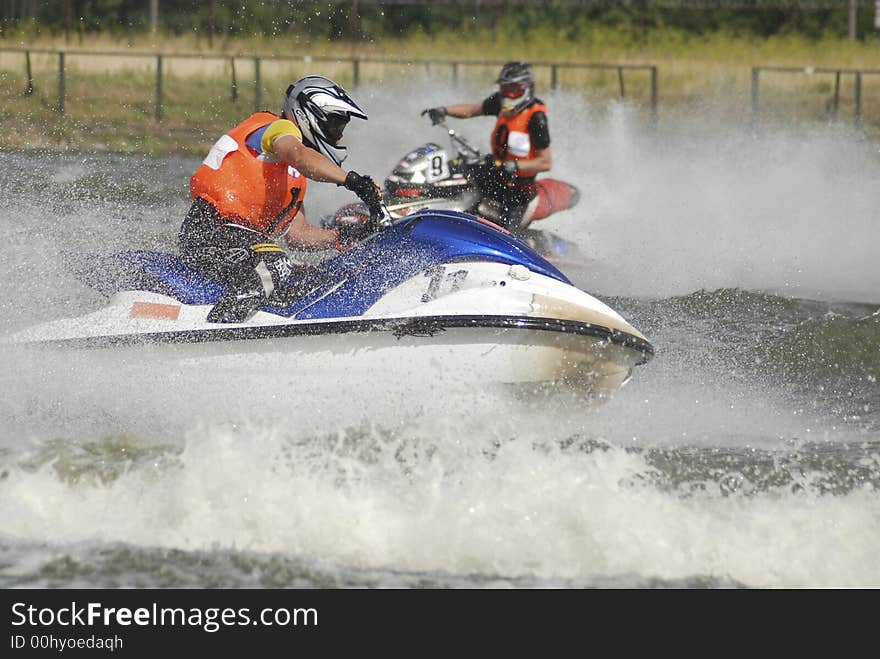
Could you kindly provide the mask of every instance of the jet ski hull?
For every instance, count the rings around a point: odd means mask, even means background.
[[[407,220],[331,263],[281,306],[267,305],[242,324],[209,323],[206,316],[223,291],[215,283],[198,280],[170,255],[122,254],[98,263],[100,272],[114,271],[115,283],[102,288],[111,295],[108,306],[83,316],[44,323],[13,336],[14,343],[64,350],[110,350],[130,364],[142,359],[171,359],[206,368],[221,368],[246,360],[254,367],[289,370],[305,377],[367,377],[381,372],[486,383],[529,384],[564,383],[593,394],[611,393],[628,381],[634,367],[649,360],[654,351],[647,339],[610,307],[576,287],[524,243],[475,218],[458,214],[439,216],[435,212]],[[152,289],[127,290],[132,284]]]
[[[524,316],[430,316],[415,318],[383,318],[209,328],[184,331],[174,330],[102,335],[52,337],[52,331],[31,335],[26,344],[48,350],[81,351],[110,349],[119,363],[138,364],[142,359],[171,361],[178,365],[205,370],[206,375],[246,364],[248,369],[295,372],[299,377],[339,377],[363,382],[380,374],[384,377],[430,377],[432,381],[476,385],[489,382],[516,385],[563,385],[591,395],[605,396],[620,388],[631,377],[633,369],[650,355],[650,345],[635,336],[576,321]]]

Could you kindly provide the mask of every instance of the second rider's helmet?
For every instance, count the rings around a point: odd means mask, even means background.
[[[525,108],[534,98],[534,88],[535,78],[530,64],[526,62],[508,62],[502,68],[496,81],[498,84],[501,97],[501,109],[503,114],[516,114]]]
[[[339,144],[346,126],[352,117],[367,119],[365,112],[351,99],[343,88],[327,78],[320,76],[307,76],[290,85],[286,91],[282,108],[282,116],[296,123],[303,135],[303,144],[325,155],[339,166],[347,156],[347,148]]]

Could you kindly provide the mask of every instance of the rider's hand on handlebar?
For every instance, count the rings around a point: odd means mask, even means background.
[[[427,114],[433,125],[435,125],[444,122],[445,118],[447,115],[447,111],[445,107],[441,106],[442,107],[429,108],[422,111],[421,114],[423,116]]]
[[[353,171],[348,171],[345,181],[342,185],[347,189],[353,192],[365,203],[372,213],[381,211],[381,189],[375,181],[369,176],[365,175],[361,175]]]
[[[354,192],[366,205],[370,214],[370,223],[374,230],[388,226],[391,221],[391,217],[383,205],[381,189],[373,179],[366,175],[361,175],[349,170],[343,186]]]
[[[517,161],[513,160],[501,163],[500,168],[502,171],[502,176],[505,180],[512,181],[516,180],[516,175],[518,168]]]

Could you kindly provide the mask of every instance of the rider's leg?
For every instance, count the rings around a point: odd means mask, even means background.
[[[217,210],[210,203],[197,197],[193,202],[181,225],[178,236],[178,246],[182,260],[188,265],[209,276],[217,277],[217,253],[227,248],[225,236],[219,229],[223,220]]]
[[[525,219],[527,209],[535,194],[533,188],[508,188],[501,202],[501,208],[499,220],[499,224],[513,231],[517,231],[526,227],[529,221]]]
[[[259,233],[226,221],[209,202],[197,198],[193,203],[181,227],[179,241],[181,256],[184,262],[207,275],[222,280],[226,285],[228,290],[207,316],[210,322],[243,322],[253,315],[272,293],[283,285],[293,271],[293,265],[282,248]]]
[[[487,214],[491,220],[506,228],[513,228],[517,227],[524,210],[517,208],[523,201],[519,192],[513,188],[500,177],[497,168],[486,166],[476,167],[471,177],[483,198],[479,209]]]
[[[211,322],[244,322],[254,314],[273,294],[284,286],[293,271],[293,266],[285,252],[275,243],[266,241],[261,237],[246,247],[235,247],[227,250],[223,257],[220,276],[227,283],[227,292],[209,313],[207,318]],[[250,236],[241,236],[241,240],[247,240]]]

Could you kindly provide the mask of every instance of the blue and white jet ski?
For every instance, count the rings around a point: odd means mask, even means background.
[[[262,360],[274,368],[288,368],[305,377],[338,369],[341,377],[398,371],[464,380],[525,384],[565,383],[591,394],[610,394],[628,381],[636,367],[654,356],[651,343],[612,308],[571,284],[567,277],[525,243],[489,221],[458,211],[423,210],[398,220],[347,251],[327,260],[295,282],[296,289],[270,300],[246,322],[235,324],[208,323],[206,314],[225,292],[224,284],[207,278],[168,253],[139,250],[92,256],[80,260],[75,268],[81,279],[110,297],[107,306],[81,317],[46,322],[13,335],[14,342],[54,349],[114,349],[137,358],[137,352],[157,345],[172,358],[198,363],[244,354],[255,364]]]

